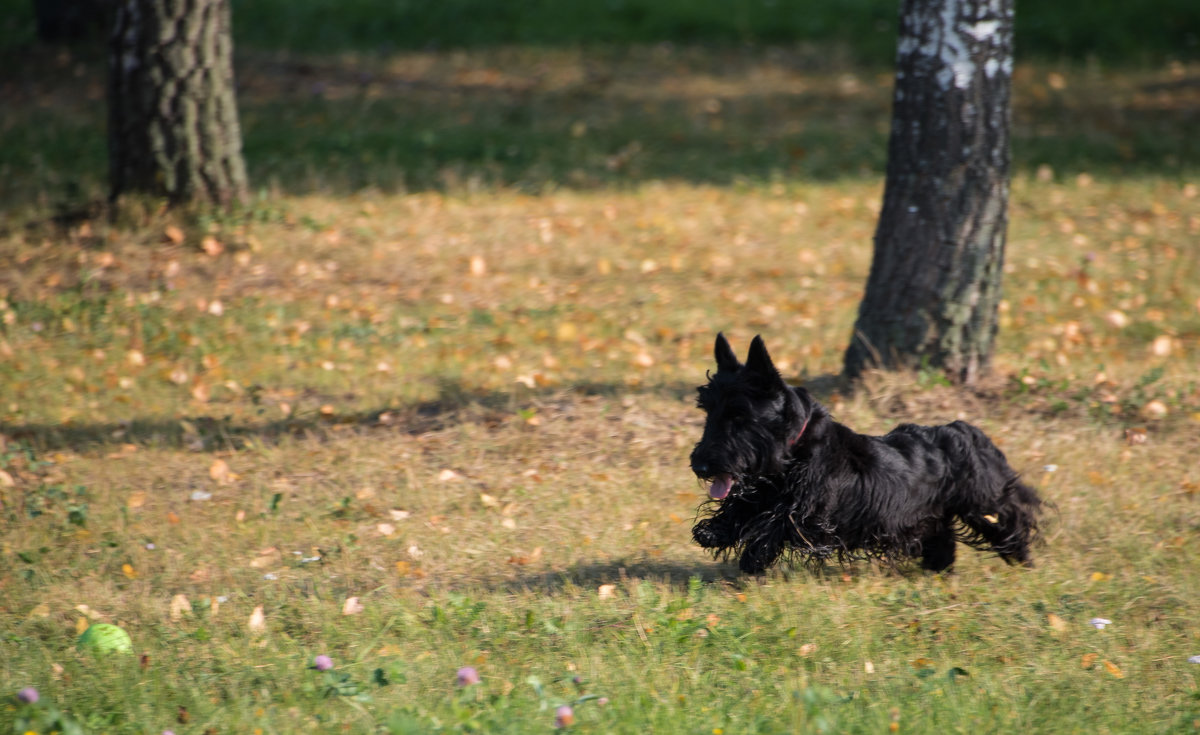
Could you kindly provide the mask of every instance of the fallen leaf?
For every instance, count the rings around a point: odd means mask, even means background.
[[[365,608],[361,603],[359,597],[353,596],[346,599],[342,609],[342,613],[344,616],[355,615],[363,612]]]
[[[176,245],[181,244],[184,240],[184,233],[177,225],[167,225],[164,230],[164,237],[170,242]]]
[[[1108,573],[1098,572],[1093,572],[1090,576],[1091,581],[1095,582],[1099,582],[1108,581],[1112,579],[1114,575]]]
[[[411,513],[408,511],[393,509],[388,511],[390,518],[395,521],[401,521],[410,517]]]
[[[206,235],[201,241],[201,248],[205,253],[211,257],[219,256],[224,250],[224,245],[212,235]]]
[[[132,579],[136,579],[138,575],[134,568],[128,563],[124,563],[121,568],[122,572],[127,578]]]
[[[446,482],[457,481],[463,478],[461,475],[452,469],[444,469],[440,471],[437,479],[441,482]]]
[[[190,601],[184,594],[175,594],[170,603],[169,614],[171,621],[180,621],[186,616],[190,616],[192,610]]]
[[[1052,613],[1047,615],[1047,622],[1053,630],[1060,632],[1066,632],[1069,628],[1068,623],[1056,614]]]
[[[1091,669],[1099,655],[1095,653],[1087,653],[1082,656],[1080,662],[1081,668],[1085,669]]]
[[[1108,673],[1117,678],[1124,678],[1124,674],[1118,666],[1109,660],[1104,660],[1103,662],[1104,666]]]
[[[223,459],[217,458],[212,464],[209,469],[210,477],[219,484],[224,485],[230,484],[239,478],[239,475],[231,471],[229,466]]]
[[[616,584],[601,584],[598,589],[598,599],[611,599],[616,597]]]
[[[260,551],[258,556],[249,563],[252,568],[260,569],[269,567],[277,564],[282,561],[282,553],[273,547]]]
[[[126,507],[130,509],[139,509],[145,504],[146,498],[146,493],[143,491],[132,491],[127,498]]]
[[[32,619],[49,617],[51,610],[48,603],[43,602],[35,606],[27,615],[27,619]]]
[[[248,628],[251,632],[260,633],[265,632],[267,627],[266,624],[263,606],[259,605],[254,608],[248,622]]]
[[[1169,410],[1165,403],[1157,399],[1153,399],[1140,408],[1140,413],[1143,418],[1154,420],[1163,418],[1168,414]]]
[[[875,668],[874,664],[870,661],[864,661],[864,672],[867,674],[875,674]]]
[[[470,256],[469,266],[469,270],[472,276],[480,277],[485,275],[487,271],[487,265],[485,260],[482,256],[476,255]]]
[[[376,527],[378,532],[383,536],[388,537],[395,533],[396,529],[394,525],[389,523],[379,523]]]
[[[804,656],[809,656],[817,650],[817,644],[809,642],[811,643],[806,643],[800,646],[798,650],[799,655]]]
[[[0,486],[12,487],[16,484],[11,474],[4,470],[0,469]]]
[[[487,507],[499,507],[501,504],[499,500],[495,497],[486,493],[480,493],[479,497],[482,504]]]

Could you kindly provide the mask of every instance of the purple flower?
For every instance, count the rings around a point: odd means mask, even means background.
[[[480,680],[479,674],[475,668],[468,666],[459,668],[456,674],[456,685],[462,687],[478,684]]]
[[[35,703],[39,700],[40,696],[37,690],[31,686],[20,690],[17,694],[17,699],[23,703]]]
[[[330,657],[326,655],[317,655],[313,661],[313,668],[319,671],[326,671],[333,668],[333,663]]]
[[[555,710],[555,727],[560,729],[570,727],[574,722],[574,718],[573,709],[568,705],[562,705]]]
[[[166,730],[162,731],[161,735],[175,735],[175,733],[171,730]]]

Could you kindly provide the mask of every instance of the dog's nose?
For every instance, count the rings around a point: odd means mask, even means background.
[[[706,463],[702,462],[692,462],[692,468],[695,474],[702,477],[705,477],[709,475],[709,469]]]

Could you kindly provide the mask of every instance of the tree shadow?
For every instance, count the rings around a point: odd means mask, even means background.
[[[438,398],[359,411],[327,413],[313,412],[276,420],[240,421],[208,415],[194,415],[177,418],[140,417],[122,421],[77,423],[26,423],[0,422],[0,435],[25,444],[38,451],[95,451],[126,444],[201,452],[240,450],[253,443],[274,445],[286,439],[320,442],[350,432],[395,432],[416,435],[439,431],[467,422],[495,429],[519,419],[523,411],[535,410],[545,415],[585,397],[617,398],[630,395],[647,395],[680,400],[692,392],[695,386],[673,383],[649,384],[633,392],[626,385],[600,382],[585,382],[562,388],[514,392],[478,390],[450,380],[440,382]]]
[[[594,190],[663,181],[719,186],[882,177],[892,108],[890,71],[836,63],[820,48],[623,46],[581,49],[495,49],[457,54],[420,53],[298,58],[247,49],[237,58],[238,93],[245,154],[254,187],[288,194],[378,192],[469,191],[499,187],[537,194],[553,189]],[[1200,137],[1191,134],[1198,109],[1194,79],[1137,73],[1109,87],[1049,89],[1028,70],[1015,82],[1012,139],[1014,172],[1052,171],[1061,176],[1084,171],[1115,176],[1184,173],[1200,163]],[[0,152],[0,165],[20,174],[0,183],[0,198],[28,199],[31,193],[61,192],[74,200],[104,189],[105,165],[103,66],[91,58],[61,66],[46,50],[35,50],[33,60],[14,60],[0,75],[0,94],[11,116]]]

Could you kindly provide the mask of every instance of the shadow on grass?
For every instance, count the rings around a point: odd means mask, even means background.
[[[345,432],[399,432],[418,435],[472,422],[493,429],[522,419],[522,414],[531,410],[544,414],[563,410],[581,398],[595,397],[612,401],[641,395],[683,401],[691,399],[697,384],[679,382],[652,384],[635,389],[619,383],[587,382],[561,388],[516,392],[474,390],[454,381],[441,382],[438,399],[355,412],[324,414],[317,412],[277,420],[250,422],[200,415],[177,418],[136,418],[125,421],[63,424],[0,422],[0,435],[39,451],[97,451],[125,444],[202,452],[234,450],[256,443],[274,445],[285,439],[322,441]],[[804,379],[803,384],[821,401],[849,386],[839,375],[823,375]]]
[[[523,575],[514,580],[506,579],[488,583],[488,587],[512,593],[529,592],[553,594],[572,587],[596,590],[602,585],[612,584],[621,587],[631,580],[661,582],[673,587],[686,588],[692,578],[704,583],[735,582],[746,579],[739,574],[736,565],[710,561],[658,560],[647,558],[577,564],[561,570],[553,570]]]
[[[495,429],[523,419],[523,412],[536,411],[543,414],[563,409],[583,397],[597,397],[606,399],[642,395],[681,400],[691,394],[695,386],[679,384],[648,385],[633,391],[626,385],[607,383],[582,383],[570,387],[521,392],[477,391],[449,381],[440,385],[438,399],[355,412],[325,414],[312,412],[283,419],[257,422],[198,415],[175,418],[136,418],[125,421],[63,424],[0,422],[0,433],[12,441],[23,443],[36,451],[97,451],[128,444],[149,447],[204,452],[238,449],[257,443],[273,445],[287,439],[319,442],[351,432],[398,432],[416,435],[443,430],[467,422]]]
[[[250,51],[238,58],[239,104],[247,164],[255,187],[291,194],[322,193],[462,191],[509,187],[535,195],[556,188],[587,190],[665,180],[717,186],[882,176],[891,110],[890,69],[848,66],[817,50],[792,48],[616,47],[578,51],[516,49],[460,58],[452,54],[342,58],[288,58]],[[1143,75],[1109,87],[1050,90],[1028,73],[1015,87],[1012,138],[1014,172],[1032,172],[1045,165],[1061,176],[1081,172],[1114,175],[1185,173],[1200,164],[1200,138],[1193,135],[1196,79],[1151,80]],[[0,148],[0,169],[14,174],[0,180],[0,199],[61,198],[76,201],[104,191],[106,168],[102,66],[92,61],[63,66],[36,48],[33,60],[11,58],[0,79],[9,116]]]

